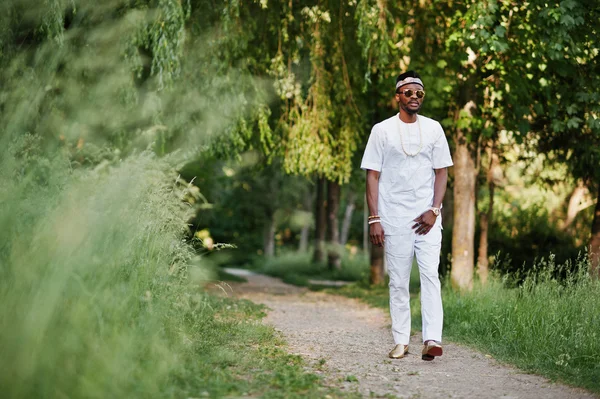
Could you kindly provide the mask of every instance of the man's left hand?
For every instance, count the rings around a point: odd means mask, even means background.
[[[427,210],[427,211],[415,219],[413,220],[417,223],[411,228],[416,229],[416,234],[421,235],[426,235],[433,227],[437,218],[435,214],[431,210]]]

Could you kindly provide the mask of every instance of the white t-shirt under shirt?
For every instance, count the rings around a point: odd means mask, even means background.
[[[378,212],[381,217],[382,226],[386,235],[401,234],[410,230],[414,219],[423,213],[433,204],[435,169],[445,168],[453,165],[447,141],[441,125],[433,119],[418,115],[418,122],[408,124],[401,121],[398,114],[373,126],[362,160],[361,168],[380,172],[378,206]],[[419,125],[422,137],[422,146],[419,153],[420,142]],[[407,155],[405,151],[410,154],[418,154],[414,156]],[[441,217],[437,219],[441,224]]]

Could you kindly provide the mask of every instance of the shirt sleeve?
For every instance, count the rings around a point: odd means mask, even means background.
[[[440,169],[448,167],[453,166],[453,162],[451,156],[448,143],[444,132],[442,127],[438,124],[439,135],[434,144],[433,151],[433,156],[432,160],[433,165],[433,169]]]
[[[370,170],[381,172],[383,163],[383,138],[380,130],[375,126],[374,126],[371,131],[363,156],[361,164],[361,169]]]

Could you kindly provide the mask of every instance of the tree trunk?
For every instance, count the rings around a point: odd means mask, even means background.
[[[351,225],[352,217],[355,208],[356,196],[355,192],[349,190],[347,201],[346,208],[342,224],[341,232],[340,237],[340,243],[343,248],[347,242]]]
[[[454,168],[449,168],[448,173],[448,184],[441,211],[442,219],[442,224],[444,228],[443,233],[441,257],[439,271],[440,276],[446,276],[448,273],[450,265],[450,259],[449,255],[451,251],[448,250],[452,242],[452,238],[450,233],[452,229],[448,227],[453,225],[454,195],[453,191],[454,183]]]
[[[590,250],[590,255],[591,259],[590,266],[590,275],[594,278],[600,278],[600,184],[598,184],[598,192],[594,214],[591,233]]]
[[[384,260],[384,248],[374,245],[371,246],[370,259],[370,285],[382,285],[385,283]]]
[[[477,266],[477,272],[481,283],[486,285],[489,273],[488,240],[490,226],[493,215],[495,184],[494,175],[495,169],[499,167],[499,162],[497,154],[495,153],[494,142],[492,142],[489,152],[489,157],[490,161],[489,168],[486,175],[486,179],[488,184],[489,200],[489,204],[487,212],[481,212],[480,219],[480,235],[478,255]]]
[[[276,225],[274,215],[271,215],[265,226],[264,231],[264,255],[267,257],[273,257],[275,250],[275,237]]]
[[[308,249],[308,245],[310,230],[310,224],[307,220],[301,229],[299,244],[298,248],[298,252],[305,253]],[[304,200],[303,208],[305,212],[310,213],[313,198],[311,190],[307,190]]]
[[[491,209],[488,209],[487,213],[481,213],[480,218],[480,238],[478,255],[477,266],[477,273],[479,277],[481,284],[486,285],[489,273],[488,246],[488,236],[489,226],[492,214]],[[490,204],[490,208],[494,205]],[[489,188],[492,190],[494,188]],[[491,193],[494,191],[490,191]]]
[[[324,245],[326,237],[327,223],[325,189],[325,179],[321,177],[317,177],[317,185],[315,207],[315,245],[313,259],[315,263],[323,262],[325,257]]]
[[[299,244],[298,248],[298,252],[303,253],[307,251],[308,249],[308,244],[310,229],[310,225],[306,225],[302,227],[300,234]]]
[[[475,216],[475,198],[476,166],[472,152],[462,129],[457,129],[456,136],[456,145],[454,159],[454,222],[453,226],[451,282],[453,287],[460,290],[471,290],[473,285]]]
[[[340,200],[340,184],[336,181],[328,181],[327,192],[327,210],[328,226],[327,230],[328,234],[327,250],[328,254],[328,267],[332,270],[337,269],[337,270],[341,269],[341,250],[339,236],[338,215]]]
[[[584,198],[587,192],[587,188],[581,180],[579,180],[577,186],[573,191],[571,196],[569,200],[567,212],[566,219],[563,226],[563,230],[568,229],[571,224],[574,220],[576,216],[581,209],[580,205]]]
[[[444,197],[443,205],[441,210],[442,218],[442,222],[444,226],[453,226],[454,216],[453,212],[454,208],[454,194],[453,190],[454,182],[454,168],[450,168],[448,171],[448,190]]]

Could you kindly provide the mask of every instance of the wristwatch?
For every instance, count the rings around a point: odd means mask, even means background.
[[[439,216],[440,212],[440,208],[432,207],[430,207],[429,210],[431,210],[434,214],[435,216]]]

